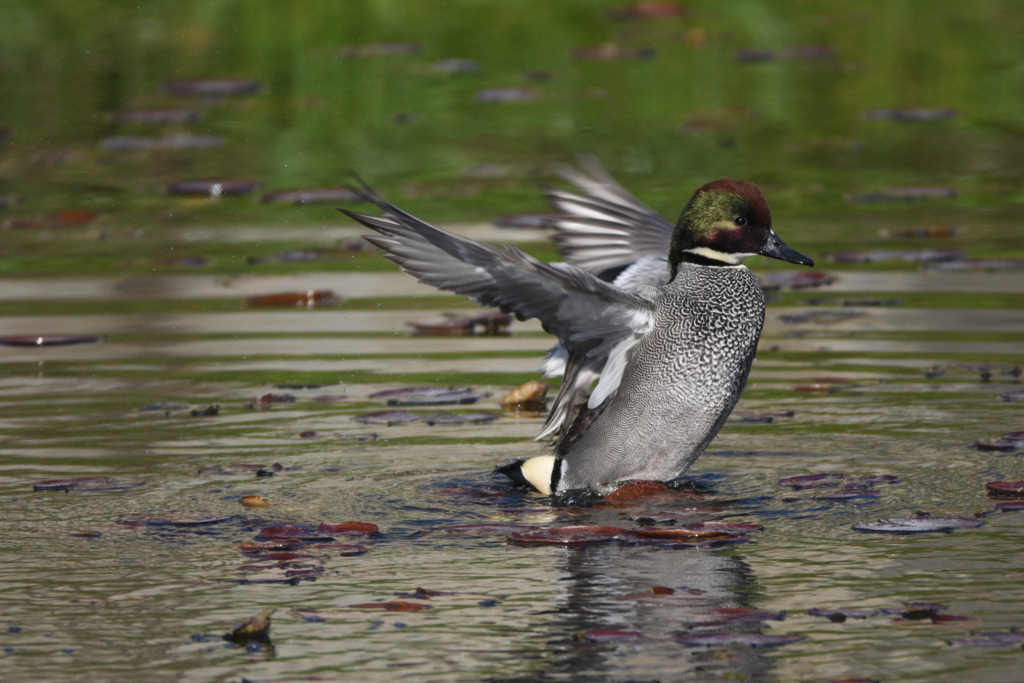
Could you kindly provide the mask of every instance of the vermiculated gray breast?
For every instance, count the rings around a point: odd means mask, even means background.
[[[754,275],[745,267],[715,267],[681,264],[675,281],[661,288],[656,307],[655,329],[629,351],[629,360],[618,391],[608,407],[565,457],[559,491],[587,487],[599,491],[627,479],[670,481],[685,472],[715,436],[736,403],[745,385],[764,319],[764,297]]]

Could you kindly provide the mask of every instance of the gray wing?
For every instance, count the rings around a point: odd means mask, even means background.
[[[576,376],[582,368],[599,373],[613,350],[641,338],[653,325],[654,302],[647,292],[630,292],[604,282],[582,269],[569,265],[543,263],[513,247],[498,248],[450,233],[420,220],[389,203],[366,187],[363,198],[376,204],[385,214],[380,217],[343,210],[346,215],[379,233],[365,238],[383,251],[385,256],[423,283],[465,295],[482,305],[499,307],[503,312],[512,312],[521,320],[537,317],[546,331],[557,336],[573,360],[566,368],[566,377]],[[573,382],[564,382],[541,436],[567,429],[576,412],[572,406],[580,403]]]
[[[636,284],[665,284],[667,273],[661,278],[660,265],[668,256],[674,225],[628,192],[611,177],[595,157],[582,155],[578,160],[580,169],[566,165],[556,166],[556,174],[586,193],[582,195],[561,190],[549,190],[546,197],[550,204],[563,214],[546,220],[545,224],[555,230],[554,240],[562,256],[566,261],[594,274],[599,274],[610,269],[625,267],[643,260],[658,261],[650,265]]]

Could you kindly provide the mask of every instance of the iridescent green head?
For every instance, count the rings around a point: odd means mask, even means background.
[[[772,231],[770,207],[759,188],[751,182],[722,178],[698,188],[682,212],[673,235],[669,256],[672,280],[676,275],[678,265],[683,262],[714,266],[732,266],[741,264],[745,258],[758,254],[803,265],[813,266],[813,261],[785,245]]]

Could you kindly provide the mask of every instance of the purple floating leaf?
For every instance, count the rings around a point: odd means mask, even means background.
[[[1018,400],[1024,400],[1024,390],[1013,390],[1015,391],[1006,392],[999,395],[1001,399],[1008,402]]]
[[[421,420],[423,416],[403,411],[383,411],[381,412],[360,415],[355,418],[356,421],[366,424],[382,424],[390,426],[399,425]]]
[[[825,486],[835,486],[846,476],[841,473],[825,473],[814,475],[805,475],[783,478],[778,480],[778,484],[784,486],[789,486],[798,489]]]
[[[1024,501],[1010,501],[996,504],[995,508],[1004,512],[1020,511],[1024,510]]]
[[[742,644],[752,647],[772,647],[786,645],[804,640],[805,636],[792,634],[788,635],[744,634],[728,633],[726,632],[683,636],[677,637],[677,642],[686,646],[695,647],[704,647],[725,646],[735,644]]]
[[[1019,445],[1019,442],[1005,442],[1001,440],[998,440],[994,442],[984,442],[977,439],[973,445],[978,451],[987,451],[1010,452],[1018,449]]]
[[[976,519],[962,518],[932,517],[917,517],[915,518],[892,518],[875,522],[859,523],[852,525],[852,529],[864,532],[887,533],[901,533],[946,532],[958,528],[974,528],[983,525],[982,521]]]
[[[114,478],[103,476],[92,476],[76,478],[51,480],[33,483],[33,490],[40,491],[89,492],[122,491],[140,487],[144,485],[145,481],[121,481]]]
[[[1015,481],[999,481],[986,483],[986,488],[990,491],[996,494],[1004,494],[1009,495],[1024,494],[1024,480],[1019,480]]]
[[[1024,431],[1015,431],[1002,434],[999,440],[1008,441],[1024,441]]]

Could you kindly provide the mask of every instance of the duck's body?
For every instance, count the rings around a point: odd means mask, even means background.
[[[562,249],[580,257],[580,266],[542,263],[514,248],[497,249],[447,232],[423,222],[393,206],[367,188],[364,196],[385,211],[383,218],[344,212],[383,235],[366,238],[419,281],[466,295],[483,305],[496,306],[523,319],[538,317],[545,329],[559,338],[562,351],[546,367],[563,375],[563,383],[539,438],[556,435],[555,452],[500,468],[502,472],[547,494],[584,489],[603,495],[627,480],[669,481],[683,474],[710,443],[734,407],[745,384],[763,323],[765,300],[756,279],[741,262],[755,253],[811,266],[812,261],[785,246],[771,230],[770,212],[761,192],[751,183],[724,178],[697,189],[675,228],[609,179],[581,178],[588,197],[563,193],[559,199],[580,209],[564,224],[581,226],[574,238],[562,239]],[[626,268],[612,285],[595,276],[608,268]],[[601,235],[617,234],[615,246],[601,246]]]
[[[598,493],[608,493],[624,480],[670,481],[687,471],[715,436],[737,402],[747,380],[764,319],[764,298],[755,276],[744,266],[716,267],[683,264],[673,282],[660,287],[641,287],[634,293],[653,296],[655,314],[651,331],[628,351],[621,382],[605,410],[591,424],[562,458],[558,493],[586,487]]]

